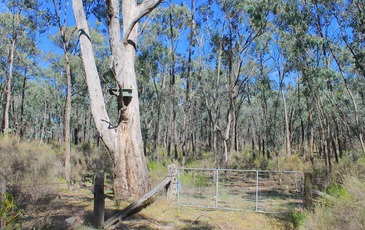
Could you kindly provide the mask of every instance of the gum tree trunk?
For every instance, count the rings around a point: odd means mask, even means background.
[[[9,117],[9,113],[11,98],[11,93],[12,89],[11,89],[13,73],[14,54],[15,48],[16,39],[13,39],[10,51],[10,61],[9,65],[10,65],[9,69],[9,73],[8,77],[6,95],[6,101],[4,113],[4,132],[6,136],[10,130],[9,131],[10,126]]]
[[[147,0],[138,5],[136,1],[122,1],[123,29],[123,33],[122,38],[120,33],[119,10],[119,0],[107,0],[109,39],[113,61],[113,69],[114,77],[119,87],[118,99],[119,121],[117,125],[111,124],[104,102],[98,74],[96,67],[88,28],[83,7],[81,0],[73,0],[73,8],[75,17],[80,36],[80,44],[84,66],[86,71],[86,78],[90,96],[91,106],[91,110],[97,129],[102,139],[109,151],[113,161],[114,167],[114,191],[116,199],[135,198],[143,194],[149,190],[150,186],[148,172],[145,157],[143,151],[143,145],[140,124],[139,105],[135,69],[135,60],[137,36],[137,25],[139,20],[154,9],[161,1],[159,0]],[[132,96],[131,100],[126,100],[122,95],[122,90],[127,88],[132,89]]]

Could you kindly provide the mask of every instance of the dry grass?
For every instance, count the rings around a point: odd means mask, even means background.
[[[21,142],[16,138],[2,138],[0,141],[0,175],[7,178],[8,192],[14,196],[17,206],[21,206],[25,203],[27,203],[30,197],[34,201],[43,196],[54,192],[54,184],[59,182],[58,178],[63,171],[62,162],[58,159],[54,150],[46,145],[41,145],[36,142]]]
[[[128,223],[132,224],[133,220],[141,218],[147,221],[148,225],[146,226],[140,226],[142,230],[145,227],[148,229],[285,229],[286,223],[275,217],[251,212],[244,212],[220,210],[202,209],[187,207],[180,207],[174,202],[168,201],[162,197],[156,202],[140,212],[136,217],[129,218],[124,224],[131,227]]]
[[[116,229],[233,229],[292,229],[291,225],[284,219],[284,216],[277,216],[261,214],[250,212],[244,212],[193,208],[187,207],[179,207],[175,200],[167,200],[165,194],[161,193],[155,202],[140,212],[124,220]],[[34,204],[28,207],[23,220],[23,228],[28,229],[32,228],[41,229],[90,229],[92,225],[93,196],[91,191],[86,189],[74,189],[69,191],[65,185],[60,187],[57,193],[43,199],[42,203]],[[116,207],[115,202],[107,198],[105,206],[106,214],[107,218],[115,214],[116,209],[121,210],[129,204],[123,202]],[[66,222],[71,218],[76,220],[71,224]]]

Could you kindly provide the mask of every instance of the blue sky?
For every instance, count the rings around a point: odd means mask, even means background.
[[[63,51],[58,47],[57,47],[50,41],[49,37],[56,34],[58,31],[58,27],[50,27],[46,32],[42,34],[38,34],[38,46],[43,52],[48,53],[50,52],[62,55]],[[67,15],[66,19],[66,23],[68,27],[73,26],[75,26],[75,21],[72,8],[72,0],[71,0],[64,1],[64,4],[67,5],[66,14]],[[43,8],[46,9],[51,9],[52,14],[54,12],[54,8],[53,3],[49,2],[44,2]],[[190,5],[191,1],[172,0],[174,4],[181,4],[185,3],[186,4],[190,7]],[[91,25],[94,25],[96,21],[96,17],[92,16],[88,20]],[[169,3],[169,1],[165,1],[158,7],[168,7]],[[49,66],[49,63],[43,62],[41,66],[45,67]],[[1,4],[0,9],[2,7],[6,9],[6,6],[1,6],[5,4]],[[65,12],[61,12],[61,17],[63,17],[64,13]],[[198,0],[197,2],[203,2]],[[180,49],[182,48],[181,46]]]

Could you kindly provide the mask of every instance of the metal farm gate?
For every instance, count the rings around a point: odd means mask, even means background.
[[[182,168],[178,171],[177,182],[177,187],[178,205],[205,208],[210,208],[232,210],[238,210],[259,212],[272,213],[276,213],[287,212],[293,209],[302,209],[304,201],[304,175],[302,172],[292,171],[249,170],[223,169],[191,168]]]

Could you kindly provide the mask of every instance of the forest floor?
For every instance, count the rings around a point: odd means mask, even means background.
[[[138,213],[127,218],[115,228],[118,229],[233,229],[291,229],[291,225],[287,222],[283,216],[278,216],[247,212],[201,209],[186,207],[179,207],[175,201],[168,201],[163,193],[153,203]],[[83,188],[67,189],[66,185],[61,185],[53,194],[41,199],[43,201],[28,206],[24,215],[22,223],[23,229],[91,229],[92,223],[93,195],[90,189]],[[122,210],[128,203],[122,203],[117,207],[114,201],[106,198],[105,211],[106,219],[112,216],[117,209]]]

